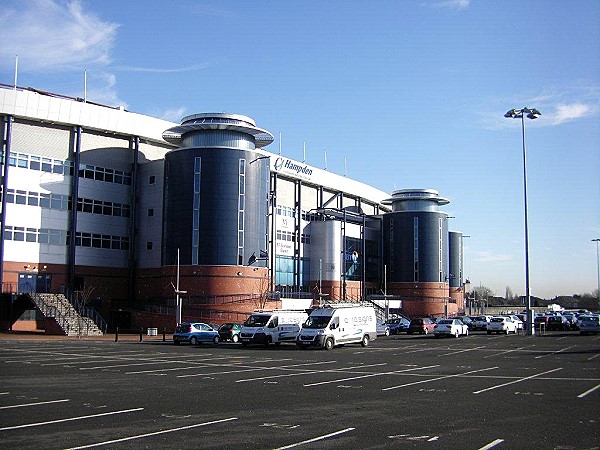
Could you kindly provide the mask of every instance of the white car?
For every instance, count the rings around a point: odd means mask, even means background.
[[[518,331],[519,330],[523,330],[524,328],[524,322],[516,315],[510,315],[507,317],[510,317],[515,323]]]
[[[443,336],[453,336],[457,338],[461,335],[468,336],[469,332],[468,327],[462,320],[458,319],[441,319],[435,324],[433,332],[436,338]]]
[[[503,333],[508,335],[510,332],[517,333],[517,323],[507,316],[493,316],[487,326],[487,334],[498,333]]]

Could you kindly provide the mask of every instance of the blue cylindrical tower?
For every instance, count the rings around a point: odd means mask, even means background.
[[[447,311],[448,288],[450,279],[449,262],[448,227],[447,214],[439,210],[439,206],[448,204],[449,200],[439,196],[437,191],[430,189],[404,189],[393,192],[391,197],[382,203],[392,205],[392,212],[383,215],[384,262],[387,266],[388,285],[395,293],[404,297],[403,307],[407,313],[416,315],[439,314]]]
[[[268,213],[267,202],[269,183],[269,159],[254,150],[273,142],[273,136],[267,131],[256,127],[254,121],[248,117],[235,114],[213,113],[192,115],[184,118],[180,126],[166,130],[163,135],[164,139],[181,147],[165,155],[163,248],[162,257],[163,265],[174,264],[178,248],[182,265],[245,265],[253,253],[258,257],[261,250],[267,250],[266,234]],[[257,265],[264,265],[264,261],[259,261]]]

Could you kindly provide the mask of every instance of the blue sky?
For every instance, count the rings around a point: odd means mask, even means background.
[[[18,85],[83,97],[84,73],[87,69],[87,97],[91,100],[174,121],[198,112],[232,112],[248,115],[277,137],[270,150],[277,153],[280,143],[284,155],[301,160],[305,144],[307,162],[321,168],[327,151],[327,170],[348,176],[389,192],[404,188],[433,188],[452,202],[443,209],[453,217],[450,228],[472,236],[465,240],[465,274],[474,284],[487,286],[500,296],[508,285],[515,294],[524,295],[523,171],[520,121],[502,117],[511,108],[534,107],[542,112],[541,118],[526,123],[530,244],[531,294],[543,297],[591,292],[597,288],[596,246],[590,239],[600,238],[600,2],[596,0],[487,1],[483,0],[349,1],[262,1],[184,0],[172,1],[104,0],[100,1],[0,0],[0,83],[13,84],[16,54],[18,58]]]

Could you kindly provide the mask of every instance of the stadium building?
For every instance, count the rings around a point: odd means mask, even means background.
[[[2,213],[0,253],[3,300],[1,311],[2,327],[10,327],[24,310],[37,310],[48,316],[50,297],[67,297],[82,315],[94,310],[110,327],[165,326],[172,330],[177,320],[200,319],[210,322],[240,321],[256,308],[288,307],[305,308],[323,301],[373,301],[380,309],[411,315],[445,315],[463,310],[462,233],[448,231],[448,215],[439,208],[449,202],[431,189],[403,189],[390,194],[360,182],[266,150],[274,136],[244,115],[219,113],[188,115],[178,124],[75,98],[0,84],[0,129],[2,140]]]

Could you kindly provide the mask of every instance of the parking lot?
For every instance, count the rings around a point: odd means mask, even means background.
[[[459,338],[434,339],[432,335],[400,335],[377,339],[367,348],[350,345],[330,351],[297,349],[294,345],[243,348],[238,344],[176,346],[159,338],[118,340],[26,339],[0,337],[0,447],[21,449],[126,448],[460,448],[470,449],[511,448],[583,449],[600,448],[600,336],[580,336],[575,332],[547,333],[543,336],[491,335],[482,332]]]

